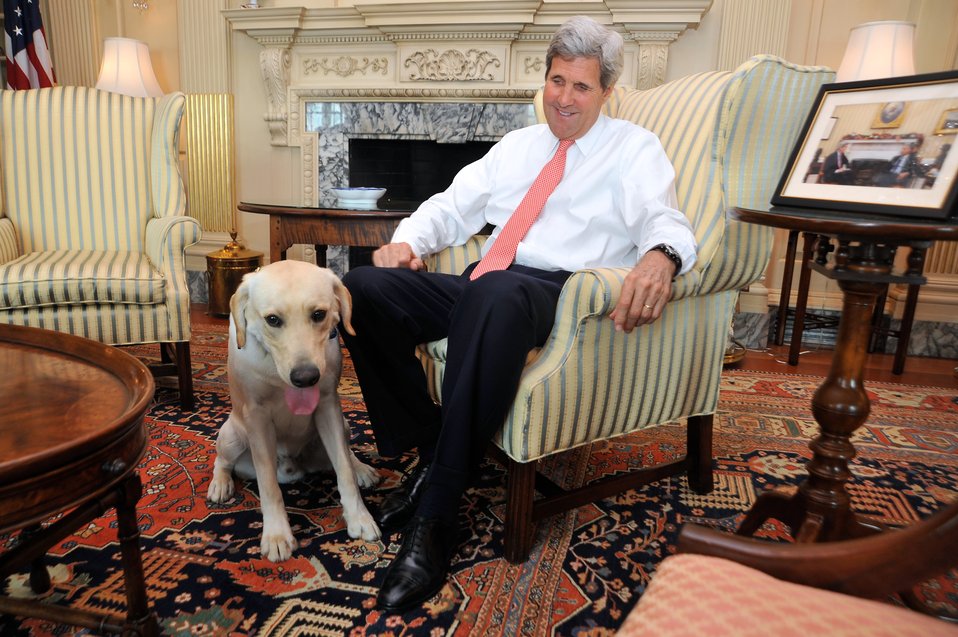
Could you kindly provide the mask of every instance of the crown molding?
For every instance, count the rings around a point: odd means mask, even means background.
[[[294,39],[366,33],[393,34],[408,39],[434,39],[445,33],[448,37],[506,39],[548,37],[557,26],[573,15],[587,15],[624,33],[657,32],[678,33],[698,25],[713,0],[594,0],[583,2],[556,2],[532,0],[459,0],[443,2],[399,2],[357,2],[351,6],[328,8],[308,8],[304,6],[264,7],[253,9],[230,9],[222,12],[234,31],[244,32],[254,39],[288,37]]]

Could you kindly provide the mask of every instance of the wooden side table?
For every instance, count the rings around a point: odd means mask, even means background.
[[[389,242],[400,221],[412,214],[412,210],[351,210],[330,208],[297,207],[243,202],[236,207],[241,211],[268,215],[270,230],[270,263],[285,259],[288,248],[295,244],[316,245],[318,263],[325,260],[321,257],[326,245],[339,245],[369,247],[378,247]]]
[[[755,210],[732,208],[729,215],[741,221],[827,236],[838,240],[833,267],[812,261],[809,267],[837,281],[843,294],[843,305],[832,364],[828,375],[812,398],[812,413],[822,432],[809,444],[813,455],[808,465],[808,477],[793,496],[771,491],[762,494],[747,514],[738,531],[741,535],[752,535],[767,518],[775,518],[788,525],[797,542],[831,541],[862,536],[875,531],[852,511],[846,485],[851,476],[847,463],[856,455],[850,437],[868,418],[870,404],[863,383],[863,370],[872,331],[872,315],[878,298],[886,292],[889,283],[924,284],[919,263],[909,262],[908,270],[899,274],[893,272],[893,261],[898,247],[909,246],[923,251],[935,240],[955,240],[958,235],[958,225],[946,225],[941,222],[873,216],[845,212],[789,209]]]
[[[36,594],[46,591],[51,583],[42,558],[49,548],[111,507],[116,509],[128,611],[125,618],[0,595],[0,613],[40,618],[108,633],[158,635],[158,626],[147,600],[135,508],[141,494],[141,483],[135,469],[147,446],[143,417],[154,396],[153,377],[143,363],[119,349],[76,336],[34,328],[0,324],[0,367],[8,372],[0,376],[0,533],[21,530],[21,543],[0,556],[0,580],[13,573],[29,567],[31,588]],[[60,512],[61,519],[44,527],[40,524]]]

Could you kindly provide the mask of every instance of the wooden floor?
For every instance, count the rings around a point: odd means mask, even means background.
[[[906,359],[903,373],[899,376],[892,373],[893,354],[869,354],[866,363],[864,380],[952,388],[958,388],[958,378],[956,378],[957,360],[911,356]],[[803,349],[796,366],[787,365],[788,344],[781,346],[769,346],[765,351],[749,350],[739,366],[745,369],[773,371],[821,376],[827,376],[832,362],[833,351],[819,346],[810,346]]]
[[[955,372],[958,361],[951,359],[941,359],[911,356],[906,360],[904,372],[898,376],[891,373],[893,354],[870,354],[866,363],[865,381],[884,381],[898,383],[953,388],[958,388],[958,379]],[[787,364],[788,346],[771,346],[765,350],[749,350],[744,359],[735,367],[746,369],[773,371],[820,376],[825,377],[828,373],[832,359],[832,350],[813,345],[805,348],[799,359],[799,364],[793,367]],[[206,304],[193,304],[192,319],[195,324],[213,324],[228,325],[228,319],[213,317],[208,314]]]

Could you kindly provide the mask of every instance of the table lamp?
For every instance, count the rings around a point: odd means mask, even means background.
[[[104,40],[104,52],[96,88],[117,93],[138,97],[157,97],[165,93],[159,85],[153,70],[148,47],[144,42],[128,38],[111,37]]]
[[[914,59],[914,42],[915,24],[903,21],[875,21],[861,24],[851,29],[844,56],[837,72],[836,82],[842,82],[911,75],[915,74]]]

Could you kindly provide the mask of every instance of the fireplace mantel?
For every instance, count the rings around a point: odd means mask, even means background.
[[[557,26],[572,15],[585,14],[618,30],[626,40],[626,60],[620,84],[648,88],[663,83],[670,44],[686,29],[698,25],[713,0],[609,0],[580,3],[531,0],[383,1],[360,2],[330,9],[287,6],[222,11],[234,31],[244,32],[263,46],[259,60],[269,106],[264,117],[274,146],[299,146],[302,140],[303,101],[529,102],[543,81],[546,44]]]

